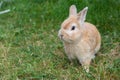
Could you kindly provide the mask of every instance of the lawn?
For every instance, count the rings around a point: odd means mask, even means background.
[[[3,2],[2,7],[1,5],[0,11],[7,10],[5,9],[10,9],[10,12],[3,14],[0,15],[0,80],[119,80],[120,78],[120,21],[120,0],[2,0]],[[58,31],[60,28],[60,26],[64,19],[68,18],[69,7],[73,4],[77,5],[78,11],[79,11],[85,7],[88,6],[88,12],[86,21],[89,22],[93,23],[97,27],[101,34],[102,38],[102,44],[101,49],[98,53],[97,57],[92,61],[90,68],[90,73],[86,73],[76,60],[75,60],[73,65],[70,65],[69,61],[64,51],[62,42],[60,40],[57,35],[58,35]]]

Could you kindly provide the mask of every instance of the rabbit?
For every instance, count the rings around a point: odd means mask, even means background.
[[[87,72],[89,72],[89,68],[91,61],[95,56],[95,54],[99,51],[101,44],[101,36],[99,32],[96,27],[92,24],[87,22],[85,22],[86,16],[88,9],[88,7],[86,7],[78,13],[77,12],[76,6],[75,5],[71,5],[69,9],[69,16],[66,20],[65,19],[61,25],[61,27],[58,33],[58,36],[62,41],[64,45],[65,52],[68,57],[68,59],[72,62],[73,59],[77,59],[81,65],[82,65],[84,70]]]

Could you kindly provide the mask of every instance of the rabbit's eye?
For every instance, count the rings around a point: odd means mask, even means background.
[[[75,30],[75,26],[72,26],[71,30]]]

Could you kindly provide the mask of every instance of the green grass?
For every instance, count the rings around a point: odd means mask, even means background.
[[[9,2],[4,2],[1,8],[0,7],[0,11],[7,9],[11,9],[12,10],[8,13],[0,15],[0,80],[18,80],[16,79],[25,80],[119,80],[120,78],[120,21],[120,0],[12,0]],[[90,22],[97,26],[97,27],[101,34],[102,38],[102,45],[98,55],[92,63],[90,67],[90,73],[85,73],[85,72],[82,68],[77,62],[77,61],[72,65],[69,64],[69,61],[64,51],[62,42],[59,39],[57,35],[60,28],[60,25],[64,19],[68,17],[68,10],[70,5],[72,5],[73,4],[77,5],[78,11],[79,11],[86,6],[90,7],[89,8],[86,21]]]

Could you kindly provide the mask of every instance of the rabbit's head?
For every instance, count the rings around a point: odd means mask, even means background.
[[[78,42],[76,41],[80,40],[81,36],[82,36],[82,32],[85,30],[81,29],[84,27],[84,23],[86,16],[86,12],[87,14],[88,7],[86,7],[78,13],[77,12],[76,6],[74,5],[72,5],[69,10],[69,16],[61,25],[61,29],[59,31],[58,35],[61,40],[65,42],[71,43]]]

